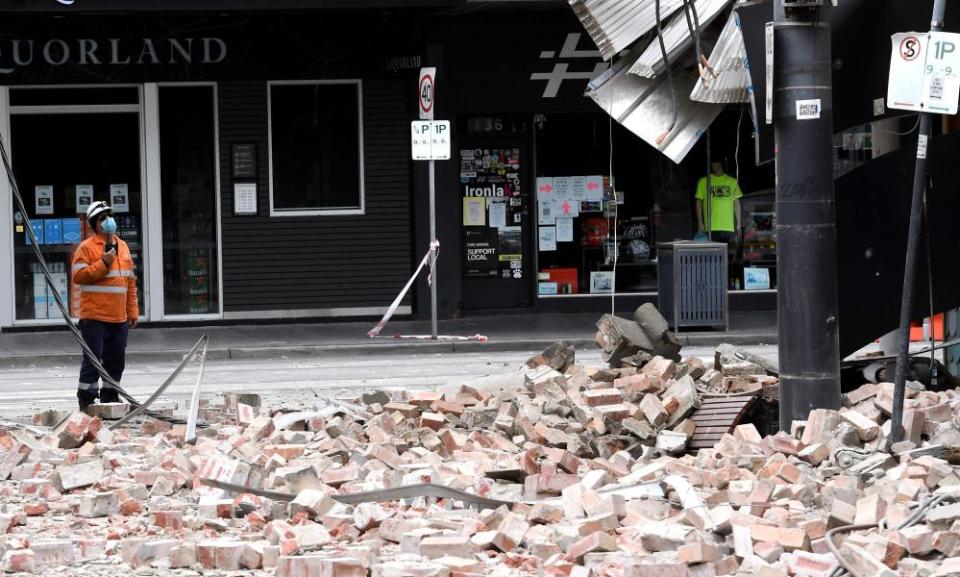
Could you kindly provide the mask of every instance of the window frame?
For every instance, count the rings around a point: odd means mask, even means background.
[[[365,215],[365,169],[364,146],[363,89],[363,79],[332,79],[330,80],[276,80],[267,82],[267,112],[268,178],[269,214],[272,217],[336,216],[355,215]],[[272,87],[277,86],[312,86],[315,85],[355,85],[357,94],[358,127],[359,195],[359,207],[310,208],[284,209],[275,207],[274,200],[274,174],[273,151],[272,116]]]

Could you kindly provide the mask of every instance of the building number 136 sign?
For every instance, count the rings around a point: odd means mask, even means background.
[[[895,109],[953,115],[957,113],[960,96],[960,34],[937,32],[924,33],[899,33],[892,36],[892,50],[887,102],[888,108]]]

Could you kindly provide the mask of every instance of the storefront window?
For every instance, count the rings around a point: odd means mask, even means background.
[[[61,113],[31,113],[27,103],[12,88],[11,97],[21,104],[11,117],[11,139],[13,168],[39,243],[53,275],[57,290],[70,307],[74,318],[79,314],[79,296],[69,276],[74,249],[90,232],[85,220],[85,212],[91,201],[104,200],[112,205],[120,237],[128,243],[136,268],[141,311],[143,307],[143,273],[142,250],[140,121],[137,112],[80,112],[78,107],[65,107]],[[61,318],[53,294],[49,291],[27,238],[24,215],[14,209],[15,285],[15,310],[17,320],[51,319]]]
[[[361,90],[359,81],[321,83],[269,83],[270,111],[271,209],[273,214],[334,213],[363,213],[363,204],[361,135],[362,125],[360,108]]]
[[[159,91],[159,113],[161,164],[164,294],[164,315],[205,314],[219,313],[215,151],[215,123],[214,90],[213,86],[160,86]]]

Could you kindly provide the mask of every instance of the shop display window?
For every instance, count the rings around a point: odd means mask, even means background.
[[[112,205],[118,226],[118,236],[127,242],[134,260],[142,315],[143,305],[143,262],[141,200],[140,118],[136,112],[94,113],[31,114],[26,106],[11,116],[11,136],[13,169],[39,244],[53,276],[55,289],[69,306],[74,317],[79,313],[79,294],[71,279],[70,271],[74,252],[79,243],[91,233],[85,221],[85,212],[91,201],[104,200]],[[55,295],[45,281],[26,232],[26,217],[16,208],[13,212],[14,234],[15,313],[17,320],[59,319],[61,314],[55,303]]]
[[[273,82],[269,84],[269,139],[271,166],[271,209],[273,214],[348,213],[363,213],[361,86],[359,81],[326,82],[294,83]]]
[[[749,290],[771,289],[776,288],[776,228],[775,195],[773,190],[745,194],[741,200],[742,220],[744,230],[742,242],[742,259],[743,276],[740,280],[744,289]]]
[[[214,87],[210,86],[160,86],[159,94],[163,241],[164,315],[219,314],[216,192]]]
[[[640,292],[656,290],[656,265],[653,248],[653,234],[649,215],[636,215],[626,209],[623,194],[619,192],[615,200],[609,177],[599,175],[540,177],[537,182],[539,272],[537,293],[541,296],[588,293],[593,294],[611,293],[615,286],[618,292]]]

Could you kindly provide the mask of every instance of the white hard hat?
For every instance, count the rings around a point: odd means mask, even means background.
[[[88,222],[92,222],[96,217],[104,213],[112,213],[112,209],[109,205],[102,201],[94,201],[89,207],[86,213],[86,215]]]

